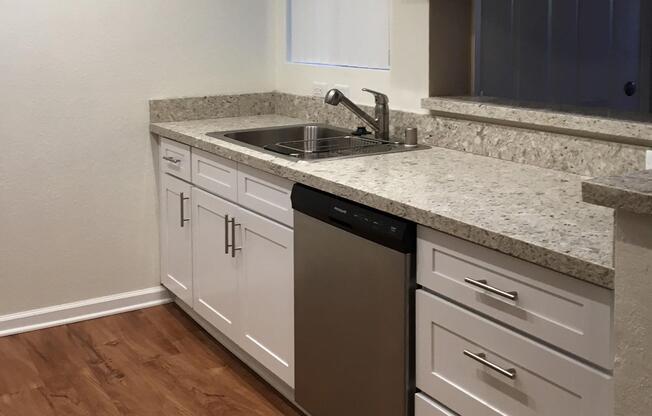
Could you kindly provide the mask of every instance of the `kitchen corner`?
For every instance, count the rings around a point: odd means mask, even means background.
[[[407,397],[397,387],[383,392],[383,401],[372,399],[375,383],[369,382],[359,389],[361,410],[384,404],[383,414],[400,414],[431,415],[442,405],[463,413],[488,406],[472,396],[480,386],[470,379],[459,389],[444,381],[475,370],[474,361],[509,379],[519,378],[529,393],[541,398],[544,390],[527,373],[547,378],[547,385],[561,384],[576,397],[571,405],[564,402],[562,393],[551,393],[550,412],[581,406],[590,414],[613,405],[613,216],[610,209],[582,202],[582,183],[590,178],[571,172],[581,167],[564,155],[567,171],[555,170],[560,152],[545,142],[539,150],[555,161],[546,168],[529,164],[511,152],[501,158],[459,150],[452,140],[467,141],[468,121],[399,111],[390,113],[392,137],[411,125],[419,125],[422,147],[417,151],[367,155],[314,161],[292,158],[231,139],[252,131],[291,132],[277,127],[327,123],[352,132],[359,121],[348,113],[308,98],[274,92],[150,101],[152,135],[160,140],[161,185],[162,281],[177,297],[178,304],[226,346],[280,392],[308,413],[337,414],[355,409],[353,385],[336,381],[343,362],[355,362],[368,373],[374,372],[373,357],[383,353],[381,344],[396,351],[392,341],[368,343],[407,327],[401,347],[416,363],[416,372],[410,375],[409,366],[386,368],[387,385],[407,380]],[[405,247],[409,290],[391,289],[396,299],[406,299],[402,310],[387,291],[373,290],[357,302],[336,287],[362,292],[375,282],[364,283],[364,276],[381,276],[396,268],[388,263],[382,271],[373,265],[385,263],[363,255],[371,249],[344,235],[350,233],[391,244],[391,237],[380,231],[390,222],[416,224],[416,248]],[[267,273],[275,279],[264,284],[274,297],[260,297],[247,281],[256,280],[247,270],[262,270],[261,259],[268,259]],[[403,315],[403,324],[375,333],[372,325],[382,313],[381,301],[396,308],[392,321]],[[633,148],[631,155],[625,151],[608,168],[586,163],[595,172],[626,171],[629,157],[639,158],[643,149]],[[307,341],[312,330],[306,314],[336,335],[316,343]],[[589,152],[589,144],[557,133],[537,133],[588,149],[582,157],[598,159],[601,151]],[[333,315],[328,319],[313,309],[314,291],[307,287],[319,288]],[[324,379],[315,383],[316,362],[308,358],[331,349],[338,350],[320,370]],[[316,216],[331,226],[307,227],[305,212],[326,210],[318,201],[330,206],[330,213]],[[250,309],[283,311],[264,327]],[[342,402],[325,404],[315,394],[314,386],[340,395]],[[429,360],[430,354],[446,354],[455,364],[455,370]],[[212,255],[222,238],[233,266]],[[254,222],[256,212],[277,223],[266,230]],[[346,337],[369,354],[356,355],[340,342]],[[515,362],[488,355],[481,350],[510,351]],[[256,251],[258,237],[274,243],[274,251]],[[227,297],[240,298],[245,310],[229,310]],[[481,134],[513,128],[481,123]],[[349,264],[347,246],[366,259]],[[322,245],[339,260],[306,248]],[[345,313],[363,303],[370,306],[353,317]],[[343,320],[359,323],[357,339]],[[300,193],[314,196],[302,198],[311,209],[299,208]],[[207,229],[218,229],[223,221],[225,229],[202,238]],[[507,405],[518,410],[523,404],[510,398]],[[187,221],[193,228],[174,237]],[[327,286],[322,275],[338,276]],[[171,261],[172,251],[188,253]],[[401,361],[395,356],[388,360],[397,367]],[[330,227],[345,233],[337,239]],[[434,144],[443,130],[444,143]],[[486,400],[499,400],[494,392]],[[196,115],[189,110],[198,103]],[[294,268],[288,265],[293,252]],[[314,271],[307,264],[320,264]]]
[[[581,183],[587,177],[437,147],[413,153],[371,156],[314,163],[289,160],[208,136],[208,132],[309,123],[321,120],[292,118],[273,113],[276,107],[267,103],[266,96],[261,96],[263,103],[255,106],[270,114],[235,116],[212,119],[210,113],[182,116],[190,119],[165,122],[152,122],[149,130],[153,133],[300,183],[412,220],[418,223],[607,288],[613,288],[611,216],[608,210],[581,202]],[[177,100],[163,101],[152,102],[152,108],[167,107],[170,113],[178,114],[172,107]],[[240,100],[237,96],[191,99],[202,101]],[[345,115],[327,120],[340,126],[349,124]],[[530,178],[538,178],[534,184]]]
[[[649,416],[652,404],[652,0],[211,0],[67,1],[0,1],[0,391],[0,416],[90,416]]]

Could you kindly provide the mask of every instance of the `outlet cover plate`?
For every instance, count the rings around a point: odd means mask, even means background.
[[[312,90],[312,96],[321,98],[325,97],[328,88],[328,84],[325,82],[314,81],[313,83]]]
[[[652,169],[652,150],[648,150],[647,152],[646,150],[646,169]]]

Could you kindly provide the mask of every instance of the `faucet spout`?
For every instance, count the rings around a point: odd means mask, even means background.
[[[374,130],[376,138],[383,140],[389,140],[389,118],[388,99],[386,95],[374,91],[363,89],[363,91],[373,93],[376,99],[375,118],[368,114],[349,99],[338,89],[332,89],[327,92],[324,103],[335,106],[341,104],[352,112],[367,124]]]

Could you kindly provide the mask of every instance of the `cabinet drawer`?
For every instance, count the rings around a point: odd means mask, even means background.
[[[605,369],[613,369],[612,334],[612,316],[613,292],[608,290],[448,235],[423,227],[419,227],[417,249],[417,275],[418,283],[431,290],[497,320],[594,363]],[[496,293],[482,287],[482,283],[506,293]],[[512,300],[508,299],[512,295],[516,297]]]
[[[280,177],[263,172],[245,165],[240,164],[238,167],[238,200],[239,204],[254,211],[291,227],[293,227],[293,213],[290,199],[293,182]]]
[[[191,178],[190,167],[190,147],[186,145],[161,137],[160,138],[159,148],[160,166],[161,173],[166,173],[184,180],[190,182]]]
[[[462,415],[485,416],[513,415],[524,416],[607,416],[613,413],[613,389],[610,377],[493,322],[422,290],[417,290],[417,325],[416,332],[417,364],[416,377],[417,387],[432,397],[439,398],[454,411]]]
[[[458,416],[439,404],[437,403],[427,396],[421,393],[415,395],[415,416]]]
[[[229,160],[203,151],[198,149],[192,149],[192,180],[193,184],[223,198],[233,201],[237,201],[237,163]]]

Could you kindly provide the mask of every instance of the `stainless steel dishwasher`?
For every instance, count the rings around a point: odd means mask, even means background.
[[[414,374],[413,352],[414,342],[414,306],[416,225],[408,221],[301,185],[295,185],[291,196],[294,210],[295,268],[295,401],[312,416],[405,416],[413,414]]]

